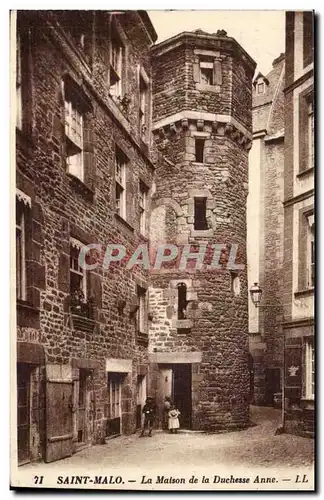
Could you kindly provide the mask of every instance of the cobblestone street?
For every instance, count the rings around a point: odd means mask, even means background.
[[[69,467],[90,466],[109,467],[117,465],[131,467],[138,467],[140,458],[141,468],[146,469],[153,467],[158,467],[167,463],[183,463],[197,467],[204,466],[211,463],[224,466],[267,467],[310,467],[313,463],[314,443],[312,439],[285,434],[275,435],[275,431],[280,424],[281,412],[272,408],[258,407],[251,407],[251,420],[255,425],[244,431],[209,435],[197,432],[183,431],[176,435],[156,431],[152,438],[147,437],[139,439],[138,434],[112,439],[105,445],[98,445],[83,450],[71,457],[49,464],[44,467]],[[37,467],[41,464],[29,465],[22,468]]]

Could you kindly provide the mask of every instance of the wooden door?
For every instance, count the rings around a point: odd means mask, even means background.
[[[87,378],[89,374],[88,370],[81,369],[79,370],[78,405],[78,409],[77,416],[78,414],[77,422],[78,420],[77,427],[77,439],[78,443],[84,444],[87,439],[87,407],[86,409],[87,403]]]
[[[136,428],[140,430],[142,423],[142,410],[146,400],[146,376],[142,376],[140,375],[137,379],[137,396],[136,417]]]
[[[108,402],[109,414],[107,422],[107,435],[110,436],[118,435],[122,433],[121,410],[121,387],[122,379],[120,374],[109,373],[108,382]]]
[[[46,449],[45,462],[51,462],[72,455],[72,388],[73,388],[72,379],[68,378],[50,378],[47,379],[46,396]]]
[[[24,363],[18,363],[17,366],[17,434],[18,456],[18,466],[30,462],[30,366]]]

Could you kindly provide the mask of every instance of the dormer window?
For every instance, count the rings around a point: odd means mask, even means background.
[[[265,91],[265,84],[264,82],[261,82],[257,83],[257,93],[259,94],[263,94]]]
[[[255,88],[255,93],[258,95],[262,95],[262,94],[266,93],[268,85],[269,85],[269,81],[263,74],[259,72],[255,78],[253,82],[254,90]]]

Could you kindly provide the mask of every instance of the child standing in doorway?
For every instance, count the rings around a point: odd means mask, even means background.
[[[170,433],[176,433],[180,426],[179,422],[179,418],[180,412],[176,407],[175,405],[172,405],[168,414],[168,427],[170,431]]]

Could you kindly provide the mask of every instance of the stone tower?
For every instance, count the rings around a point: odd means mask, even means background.
[[[153,47],[152,52],[153,76],[153,129],[156,160],[156,183],[151,216],[150,239],[152,253],[162,244],[175,244],[180,255],[152,271],[150,293],[150,330],[151,392],[161,404],[166,395],[171,396],[181,411],[181,425],[188,428],[215,431],[222,429],[242,428],[248,424],[249,392],[248,343],[248,299],[246,257],[246,205],[248,174],[248,154],[252,137],[252,80],[256,64],[239,44],[222,30],[212,35],[199,30],[192,32],[184,32]],[[220,269],[209,269],[215,244],[223,246],[220,256]],[[181,260],[185,253],[199,251],[202,265],[198,266],[190,259],[186,266]],[[230,252],[236,252],[235,269],[227,267]],[[172,254],[170,247],[164,254]]]

